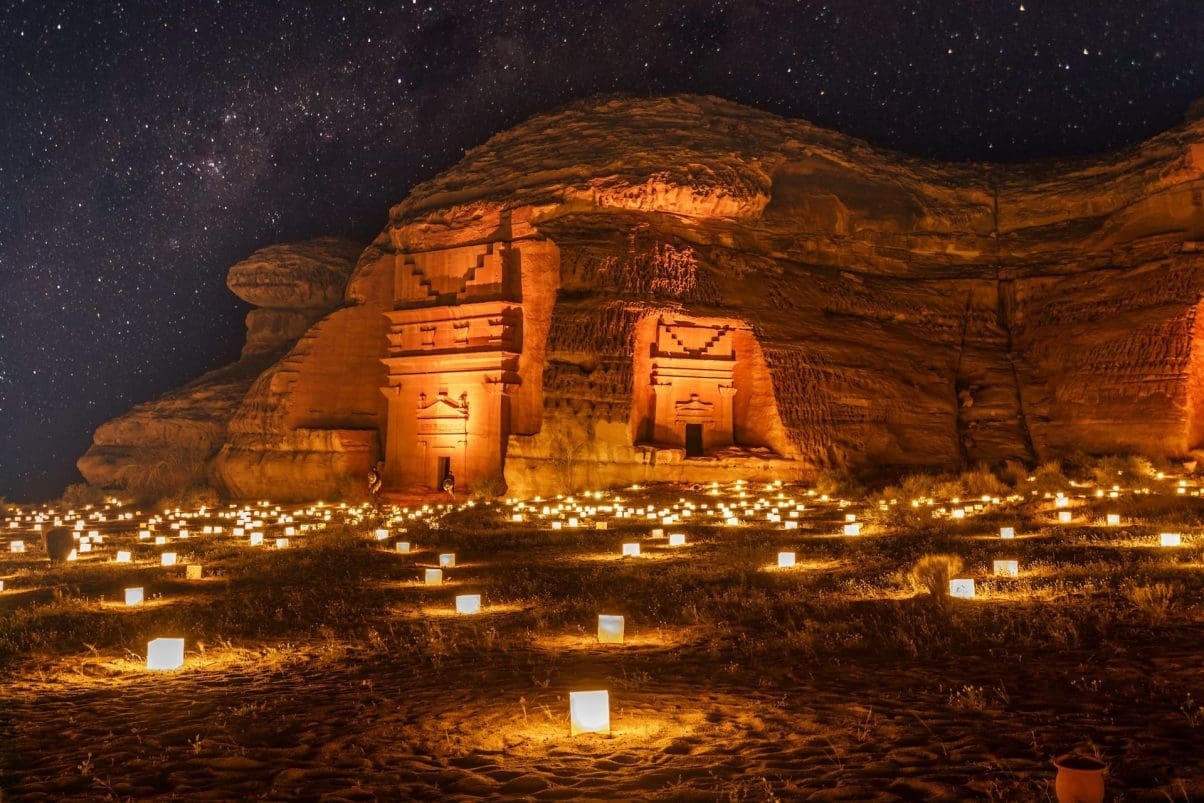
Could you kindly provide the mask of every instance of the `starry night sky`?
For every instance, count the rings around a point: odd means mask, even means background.
[[[226,268],[259,246],[331,233],[370,240],[411,186],[454,164],[465,150],[536,112],[597,92],[714,94],[920,155],[959,160],[1017,160],[1097,152],[1136,142],[1181,122],[1188,103],[1204,96],[1204,5],[1200,0],[1059,2],[856,0],[842,2],[672,1],[306,3],[0,1],[0,497],[47,498],[79,478],[73,466],[98,424],[239,354],[246,307],[224,289]]]

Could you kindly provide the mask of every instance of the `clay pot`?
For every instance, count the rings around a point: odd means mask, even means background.
[[[1058,803],[1102,803],[1104,796],[1104,775],[1108,766],[1098,759],[1093,757],[1075,753],[1069,753],[1054,759],[1053,764],[1059,769],[1055,781],[1055,792]]]

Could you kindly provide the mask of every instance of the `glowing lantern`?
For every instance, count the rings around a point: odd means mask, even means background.
[[[793,568],[796,564],[796,553],[792,552],[779,552],[777,562],[778,568]]]
[[[1000,537],[1003,539],[1013,539],[1015,535],[1014,527],[1000,527]]]
[[[25,546],[24,541],[17,541],[12,541],[10,544],[10,553],[25,553]]]
[[[668,537],[668,545],[671,547],[684,546],[686,542],[686,536],[682,533],[671,533]]]
[[[1106,522],[1107,526],[1119,526],[1120,522],[1120,518],[1119,514],[1112,513],[1114,514],[1107,514],[1106,518]]]
[[[604,644],[613,643],[624,644],[624,637],[625,621],[622,615],[598,615],[598,642]]]
[[[993,565],[994,575],[1002,577],[1018,577],[1018,561],[1014,560],[994,560]]]
[[[384,540],[388,538],[390,534],[389,530],[385,528],[379,528],[374,530],[374,536],[376,540]]]
[[[975,597],[975,581],[971,579],[958,578],[949,580],[949,596],[957,598],[970,599]]]
[[[2,580],[0,580],[0,591],[1,593],[4,589],[4,581]]]
[[[257,531],[250,534],[249,542],[251,546],[259,546],[263,544],[263,533]]]
[[[288,548],[289,544],[289,539],[286,537],[280,537],[275,540],[275,549],[283,549]]]
[[[1055,500],[1055,507],[1060,509],[1069,507],[1069,499],[1063,495],[1059,494]]]
[[[1064,524],[1071,523],[1072,519],[1072,515],[1071,511],[1067,510],[1059,511],[1058,518],[1058,522]]]
[[[151,670],[166,671],[178,669],[184,664],[184,638],[158,638],[148,642],[147,663],[147,669]]]
[[[186,566],[186,579],[191,580],[199,580],[203,578],[203,566],[199,564],[190,564]]]
[[[570,692],[570,712],[571,732],[573,736],[583,733],[610,733],[610,722],[608,690],[594,691]]]
[[[478,594],[468,594],[466,595],[457,595],[455,598],[455,605],[457,614],[465,614],[467,615],[479,613],[481,608],[481,596]]]
[[[640,554],[640,545],[637,543],[624,543],[622,546],[622,555],[625,556],[638,557]]]
[[[956,519],[965,519],[966,515],[966,512],[964,508],[956,508],[951,511],[951,518]]]
[[[156,536],[153,542],[157,545],[164,545],[168,542],[166,536]]]
[[[177,555],[173,552],[166,552],[161,554],[161,566],[172,566],[176,565]]]
[[[90,541],[81,541],[78,549],[79,553],[89,553],[92,549],[92,545]]]
[[[651,531],[651,536],[654,538],[659,538],[664,536],[664,532],[663,529],[657,528]]]
[[[441,568],[451,568],[455,567],[455,557],[454,553],[441,553],[438,558],[438,563]]]
[[[787,520],[784,524],[784,530],[796,530],[798,527],[798,520]]]
[[[443,573],[441,569],[435,569],[427,568],[424,573],[424,581],[426,585],[441,585],[443,581]]]
[[[520,513],[516,513],[512,515],[512,521],[516,523],[522,523],[524,520],[524,515]]]
[[[132,555],[130,551],[121,550],[116,553],[115,562],[120,563],[128,563],[132,562]]]
[[[861,532],[861,524],[854,522],[852,523],[846,523],[843,527],[843,536],[860,536]]]
[[[144,589],[139,586],[134,588],[126,588],[124,591],[125,606],[134,606],[141,605],[144,600]]]
[[[608,526],[607,522],[603,521],[595,522],[595,530],[607,530]]]
[[[402,541],[395,544],[395,548],[398,553],[409,553],[411,550],[411,546],[410,542],[406,542]]]
[[[1160,539],[1160,546],[1165,547],[1178,547],[1182,545],[1181,535],[1178,533],[1161,533],[1159,537]]]

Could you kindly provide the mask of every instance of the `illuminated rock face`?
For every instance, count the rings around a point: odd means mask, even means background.
[[[1051,459],[1072,450],[1185,455],[1204,443],[1204,346],[1197,314],[1204,281],[1204,120],[1190,122],[1129,151],[1086,161],[1026,166],[946,165],[878,151],[859,141],[712,98],[586,100],[499,134],[393,208],[386,229],[360,257],[337,310],[318,321],[245,393],[214,466],[216,478],[232,495],[313,498],[364,487],[367,468],[381,458],[388,491],[435,490],[449,471],[459,491],[502,478],[517,495],[656,480],[805,479],[824,467],[892,466],[945,469],[982,461]]]
[[[205,479],[209,462],[228,439],[228,425],[258,377],[316,321],[340,304],[343,290],[362,245],[337,238],[320,238],[300,243],[276,245],[258,251],[230,269],[227,281],[231,290],[245,300],[260,306],[247,315],[247,339],[240,361],[217,369],[157,399],[137,405],[129,412],[100,426],[94,435],[93,445],[77,464],[84,477],[94,485],[157,484],[156,477],[170,472],[179,483]]]

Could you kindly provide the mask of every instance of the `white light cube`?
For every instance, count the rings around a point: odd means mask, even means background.
[[[411,550],[411,546],[410,542],[400,541],[402,542],[396,542],[395,546],[396,552],[401,553],[409,553]]]
[[[1071,523],[1072,519],[1072,512],[1068,510],[1063,510],[1058,513],[1058,522],[1064,524]]]
[[[1000,538],[1005,539],[1013,539],[1015,536],[1015,532],[1014,527],[1000,527]]]
[[[624,643],[625,620],[623,615],[598,615],[598,642],[603,644]]]
[[[168,671],[180,668],[184,661],[184,638],[158,638],[148,642],[147,661],[147,670]]]
[[[481,594],[467,594],[465,595],[457,595],[455,598],[455,606],[457,614],[464,614],[469,615],[479,613],[481,608]]]
[[[249,540],[250,546],[259,546],[263,544],[263,532],[255,531],[250,534]]]
[[[275,540],[275,549],[284,549],[289,547],[289,539],[286,537],[280,537]]]
[[[89,541],[81,541],[78,548],[79,553],[90,553],[92,550],[92,543]]]
[[[1182,545],[1181,533],[1161,533],[1159,537],[1160,546],[1165,547],[1178,547]]]
[[[23,541],[16,540],[11,542],[10,543],[10,553],[25,553],[25,545]]]
[[[441,569],[433,569],[429,568],[424,570],[424,581],[426,585],[441,585],[443,581],[443,573]]]
[[[668,544],[670,547],[683,546],[686,544],[686,537],[684,533],[671,533],[668,537]]]
[[[956,508],[951,510],[951,518],[956,520],[965,519],[966,515],[966,512],[964,508]]]
[[[132,552],[124,550],[120,550],[116,553],[115,562],[120,563],[132,563]]]
[[[138,531],[138,540],[149,540],[151,537],[151,531],[143,529]]]
[[[640,547],[639,543],[624,543],[622,546],[622,555],[636,557],[640,555]]]
[[[995,560],[993,563],[993,571],[996,576],[1005,577],[1018,577],[1018,561],[1014,560]]]
[[[843,536],[861,536],[861,524],[855,522],[853,523],[846,523],[843,527]]]
[[[970,599],[975,597],[975,581],[972,579],[959,578],[949,580],[949,596],[957,598]]]
[[[777,563],[778,568],[793,568],[796,564],[796,552],[778,552]]]
[[[1069,498],[1062,496],[1058,496],[1055,500],[1055,507],[1060,509],[1069,507]]]
[[[438,563],[441,568],[455,568],[455,553],[443,553],[438,556]]]
[[[1120,518],[1119,514],[1112,513],[1106,515],[1106,522],[1107,526],[1119,526],[1120,522]]]
[[[134,606],[141,605],[144,601],[144,589],[140,587],[124,588],[124,600],[126,606]]]
[[[164,545],[168,542],[166,536],[156,536],[153,542],[157,545]]]
[[[376,540],[384,540],[388,538],[390,534],[389,530],[386,528],[379,528],[374,530],[374,536]]]
[[[656,528],[651,531],[651,536],[654,538],[659,538],[664,536],[664,530],[660,528]]]
[[[570,714],[571,732],[573,736],[584,733],[610,733],[609,699],[607,690],[595,691],[570,692]]]
[[[784,530],[796,530],[798,527],[798,520],[787,520],[784,524]]]
[[[166,552],[161,554],[161,566],[172,566],[176,565],[177,558],[177,554],[173,552]]]

